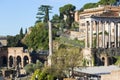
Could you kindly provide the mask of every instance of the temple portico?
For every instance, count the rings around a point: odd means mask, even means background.
[[[84,55],[83,53],[84,58],[88,60],[88,67],[90,64],[90,66],[94,65],[90,63],[93,63],[92,59],[94,57],[91,55],[98,55],[101,60],[101,63],[105,62],[104,63],[104,65],[109,65],[109,59],[113,60],[111,58],[111,54],[120,52],[116,49],[120,47],[120,33],[119,31],[120,27],[119,22],[120,24],[120,17],[103,17],[91,16],[86,18],[85,19],[85,36],[86,34],[85,39],[85,49],[83,51]]]
[[[119,31],[120,28],[119,27],[120,17],[100,17],[92,16],[85,19],[86,30],[85,33],[86,31],[85,35],[86,33],[85,42],[85,48],[110,48],[114,47],[115,48],[120,47],[119,42],[120,41],[119,36],[120,32]],[[109,38],[105,38],[105,36],[107,37]]]
[[[98,7],[87,9],[85,9],[79,13],[79,32],[81,32],[80,37],[84,37],[83,36],[85,37],[81,39],[85,41],[85,48],[83,50],[83,56],[86,61],[86,64],[91,67],[94,60],[95,65],[109,65],[114,64],[113,56],[120,56],[120,6],[106,5],[107,6],[99,5]]]

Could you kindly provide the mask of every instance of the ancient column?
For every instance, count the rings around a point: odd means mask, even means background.
[[[85,35],[86,33],[85,38],[85,48],[88,48],[88,22],[86,22],[85,24],[86,30],[86,32]]]
[[[102,22],[102,47],[105,48],[105,22]]]
[[[91,42],[89,42],[90,46],[88,47],[92,48],[92,44],[93,32],[93,22],[91,21],[89,22],[90,26],[89,24],[90,30],[90,37],[89,35],[90,39],[89,41]]]
[[[119,22],[117,26],[118,26],[118,31],[117,36],[118,34],[117,39],[118,37],[117,41],[118,40],[117,46],[120,47],[120,28],[119,24],[120,26]]]
[[[23,59],[25,58],[22,58],[21,61],[21,66],[23,69],[24,65],[24,63],[23,65],[24,61]]]
[[[16,57],[13,57],[13,67],[16,67]]]
[[[31,58],[29,56],[29,65],[31,62]]]
[[[99,22],[96,21],[96,48],[100,47],[99,46]]]
[[[111,48],[111,24],[112,23],[108,22],[108,28],[109,36],[109,40],[108,44],[109,44],[108,48]]]
[[[52,64],[51,58],[52,54],[52,26],[51,22],[48,22],[49,26],[49,51],[48,62],[48,66],[51,66]]]
[[[117,46],[117,33],[118,35],[117,30],[118,24],[116,23],[114,23],[114,40],[115,44],[114,45],[116,49]]]

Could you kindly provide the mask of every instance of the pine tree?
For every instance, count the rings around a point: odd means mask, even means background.
[[[20,39],[22,39],[24,37],[23,30],[21,27],[20,32]]]
[[[41,5],[38,9],[37,17],[35,17],[39,19],[35,22],[42,22],[40,21],[47,22],[48,22],[49,18],[49,14],[51,9],[52,11],[52,7],[48,5]]]

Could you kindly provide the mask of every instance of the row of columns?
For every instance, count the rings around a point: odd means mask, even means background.
[[[102,48],[106,48],[107,46],[106,44],[105,46],[105,28],[107,24],[108,26],[108,42],[107,40],[108,43],[108,48],[111,48],[111,24],[112,22],[103,21],[105,22],[101,21],[86,21],[85,25],[86,27],[86,32],[85,47],[88,48],[93,48],[93,26],[96,27],[96,31],[95,29],[96,33],[96,46],[94,47],[99,48],[100,46],[98,45],[100,44],[99,41],[99,35],[100,29],[99,31],[100,27],[102,31],[101,30],[102,34],[102,47],[101,45]],[[114,47],[116,47],[120,46],[118,43],[119,40],[118,35],[119,34],[118,31],[119,27],[118,29],[118,23],[113,22],[114,24]]]

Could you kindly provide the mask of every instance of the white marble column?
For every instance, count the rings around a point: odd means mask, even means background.
[[[112,23],[108,22],[108,26],[109,38],[108,44],[109,44],[108,48],[111,48],[111,24]]]
[[[49,30],[49,51],[48,62],[48,66],[51,66],[52,64],[51,55],[52,57],[53,48],[52,35],[52,24],[49,20],[48,22]]]
[[[21,65],[22,69],[24,66],[23,62],[24,63],[23,57],[21,60]]]
[[[117,34],[117,28],[118,24],[116,23],[114,23],[114,39],[115,45],[114,46],[116,49],[117,45],[117,36],[118,32]]]
[[[102,22],[102,47],[105,48],[105,22]]]
[[[88,48],[88,22],[85,23],[86,31],[85,42],[85,48]]]
[[[95,24],[96,22],[96,48],[100,47],[99,46],[99,22],[96,21]]]
[[[90,46],[88,47],[92,48],[92,44],[93,40],[92,41],[93,37],[93,21],[91,21],[89,22],[90,26],[89,24],[90,30],[90,34],[89,38],[90,38],[89,42]]]
[[[118,42],[117,41],[117,46],[120,47],[120,24],[118,22],[118,31],[117,36],[118,34],[117,38]]]

